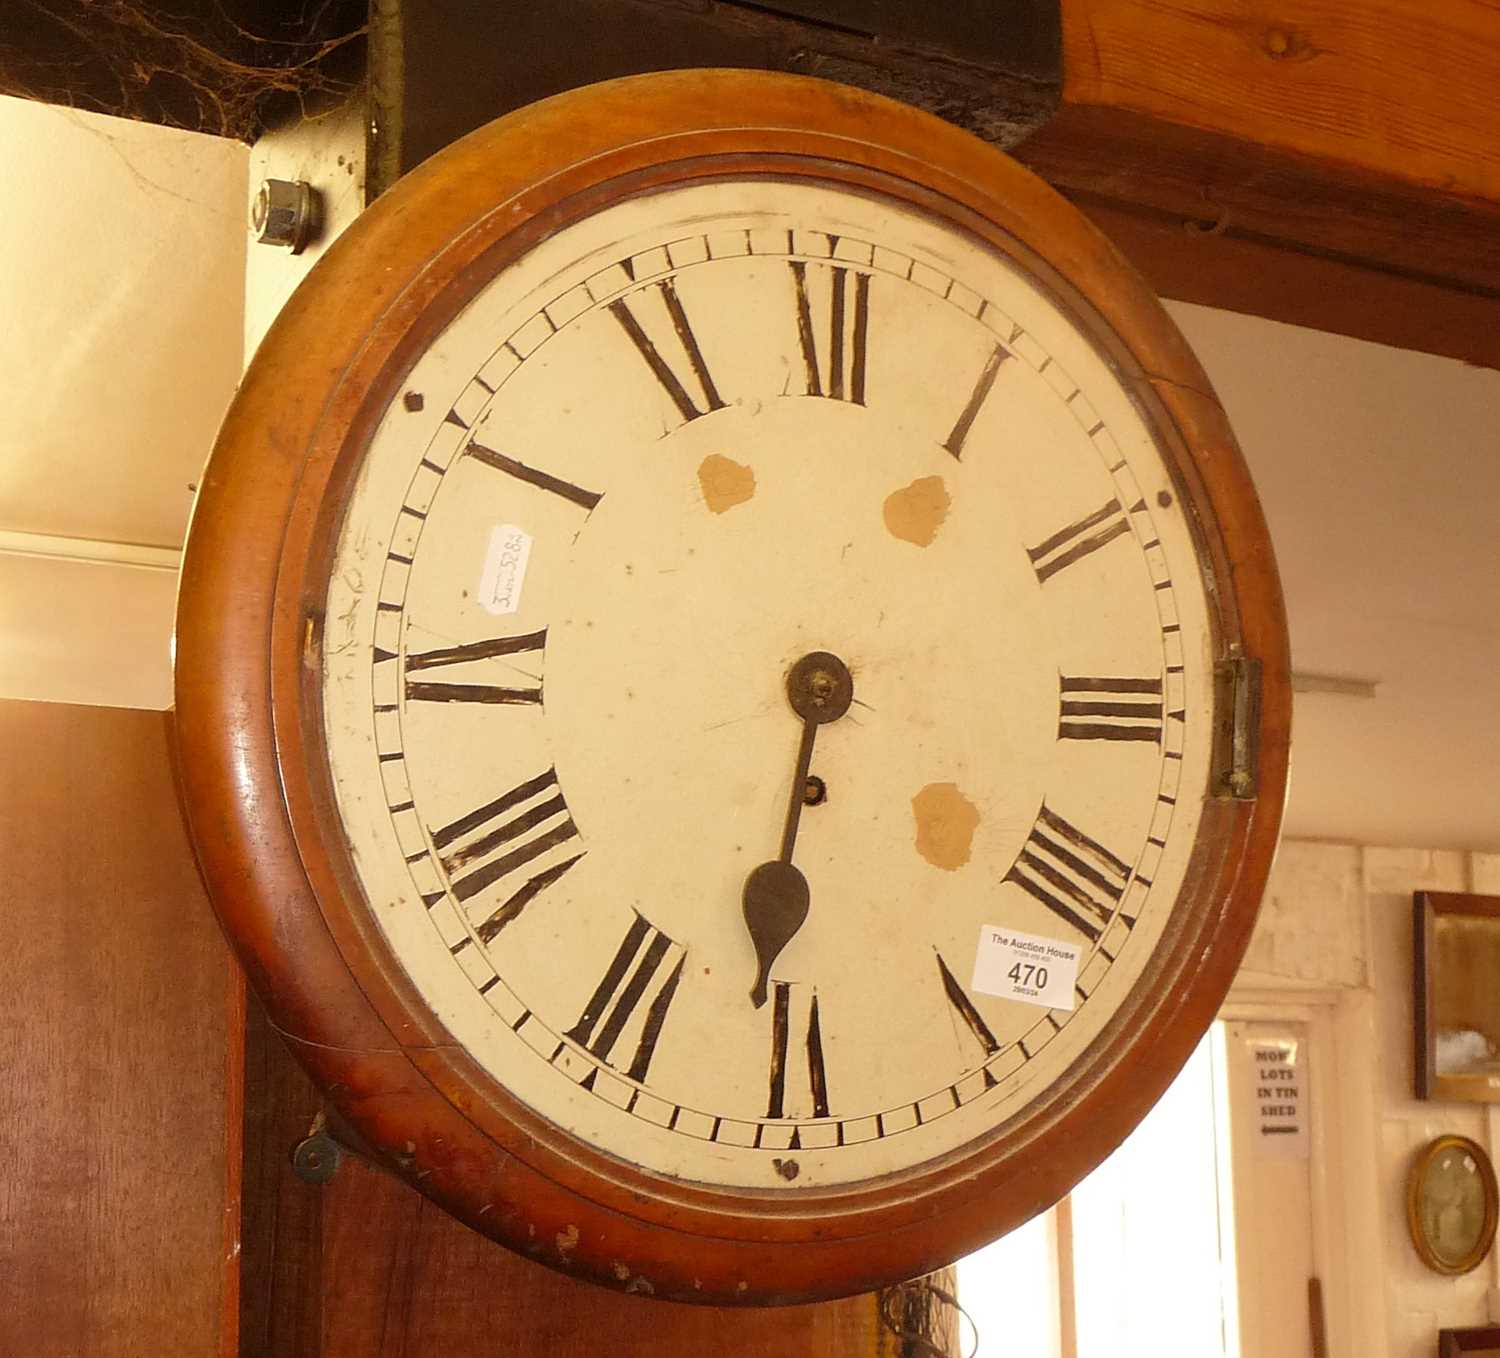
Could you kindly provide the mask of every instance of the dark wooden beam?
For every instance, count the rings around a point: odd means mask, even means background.
[[[692,67],[730,67],[781,70],[815,75],[883,93],[938,114],[1000,145],[1011,145],[1051,115],[1061,86],[1059,0],[947,0],[939,6],[904,0],[777,0],[770,4],[731,3],[726,0],[550,0],[546,5],[494,4],[492,0],[376,0],[371,32],[373,122],[381,129],[373,160],[378,168],[377,191],[443,146],[499,115],[566,89],[629,74]]]
[[[1229,230],[1219,231],[1204,223],[1080,194],[1074,200],[1162,296],[1500,369],[1500,304],[1493,295],[1348,259],[1325,256],[1287,247],[1286,242]]]
[[[1062,51],[1058,0],[946,0],[939,4],[908,0],[761,0],[738,7],[835,29],[883,43],[931,51],[943,51],[970,62],[1055,85]],[[735,8],[735,0],[727,0],[725,8]],[[700,3],[695,8],[706,11],[710,6]]]

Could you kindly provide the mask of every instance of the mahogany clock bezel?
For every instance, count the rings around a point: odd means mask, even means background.
[[[275,1024],[338,1109],[391,1167],[470,1225],[546,1263],[618,1288],[689,1301],[778,1303],[840,1296],[932,1270],[1047,1207],[1114,1147],[1164,1090],[1217,1010],[1245,947],[1274,850],[1284,796],[1290,711],[1286,627],[1269,541],[1250,479],[1207,379],[1152,293],[1074,209],[1004,155],[939,120],[888,100],[803,77],[715,70],[636,77],[561,95],[484,127],[418,168],[358,220],[332,248],[272,327],[229,414],[203,483],[185,556],[178,618],[176,723],[185,813],[215,909]],[[810,177],[911,203],[983,239],[1039,279],[1113,363],[1161,439],[1196,524],[1220,658],[1249,655],[1261,663],[1259,791],[1255,801],[1211,800],[1165,940],[1126,1003],[1075,1069],[1021,1119],[940,1160],[854,1188],[731,1192],[667,1180],[577,1142],[507,1094],[428,1013],[365,910],[339,829],[316,722],[323,582],[352,471],[379,415],[420,351],[481,283],[555,227],[626,195],[726,173]]]

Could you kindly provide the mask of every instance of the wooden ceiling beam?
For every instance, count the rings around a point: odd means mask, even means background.
[[[1500,303],[1500,9],[1482,0],[1063,0],[1064,85],[1056,116],[1013,152],[1097,217],[1166,294],[1306,324],[1386,342],[1500,366],[1489,327]]]
[[[696,67],[762,68],[816,76],[882,93],[936,114],[1004,148],[1051,115],[1062,79],[1058,0],[867,0],[561,0],[505,6],[504,42],[475,40],[494,27],[495,0],[380,0],[371,29],[372,117],[379,130],[373,191],[378,193],[435,151],[505,112],[580,85],[650,71]]]

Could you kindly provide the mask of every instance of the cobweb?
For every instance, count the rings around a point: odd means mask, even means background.
[[[178,8],[145,0],[4,0],[5,15],[0,21],[0,93],[252,141],[267,126],[338,100],[360,82],[363,67],[364,5],[356,0],[315,0],[278,6],[238,0],[254,19],[229,13],[233,0],[179,0]]]

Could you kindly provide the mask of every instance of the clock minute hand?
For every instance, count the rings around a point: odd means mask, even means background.
[[[805,921],[810,909],[810,890],[805,877],[791,862],[806,791],[817,727],[845,715],[852,698],[852,679],[844,662],[827,652],[813,652],[799,660],[787,675],[788,702],[804,722],[778,859],[758,865],[746,878],[742,899],[743,912],[757,959],[757,974],[749,994],[757,1009],[766,1003],[769,969]]]
[[[809,775],[818,722],[810,717],[804,720],[796,767],[792,783],[787,815],[781,843],[780,862],[790,865],[806,795],[806,787]]]

